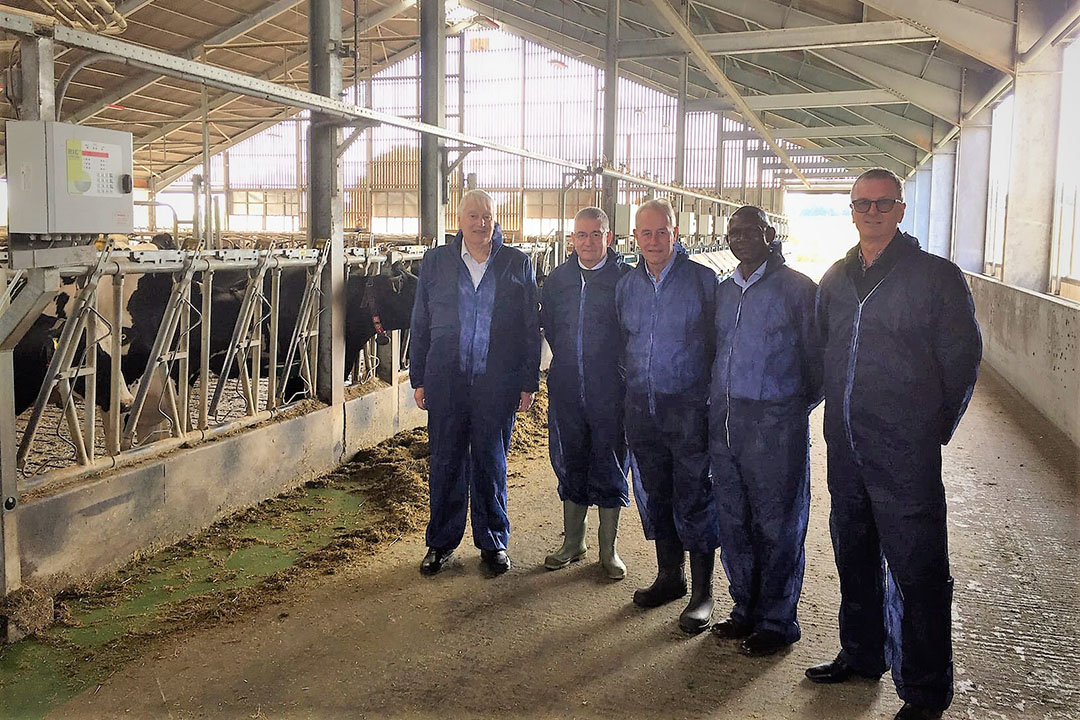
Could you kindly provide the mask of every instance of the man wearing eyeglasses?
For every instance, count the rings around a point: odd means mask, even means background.
[[[828,448],[828,484],[832,500],[830,525],[841,590],[839,621],[841,651],[833,661],[806,669],[807,678],[818,683],[842,682],[854,676],[877,678],[890,668],[903,705],[895,720],[939,719],[954,695],[951,632],[952,579],[949,572],[945,495],[941,474],[941,446],[949,441],[971,397],[981,357],[981,339],[970,292],[960,270],[949,261],[922,251],[916,239],[897,230],[905,210],[900,179],[888,170],[874,169],[860,175],[851,192],[852,216],[860,242],[827,271],[820,284],[816,311],[825,346],[825,437]]]
[[[806,276],[788,267],[765,213],[755,206],[743,206],[730,217],[727,232],[728,245],[740,262],[734,274],[720,285],[715,317],[716,357],[712,368],[709,441],[713,475],[720,506],[721,558],[734,604],[730,617],[712,627],[713,634],[722,639],[741,640],[740,651],[749,656],[774,655],[802,637],[797,615],[805,561],[804,546],[810,505],[809,440],[808,414],[821,400],[821,356],[814,314],[817,285]]]
[[[618,581],[626,576],[626,567],[615,549],[620,509],[629,505],[627,476],[629,461],[622,416],[625,385],[619,361],[621,336],[615,310],[615,284],[631,269],[610,246],[612,235],[607,214],[597,207],[581,209],[574,221],[573,254],[547,277],[541,293],[541,324],[553,355],[547,378],[548,394],[549,449],[552,466],[558,479],[558,494],[563,503],[564,538],[561,548],[546,557],[545,567],[555,571],[583,558],[586,552],[586,517],[589,505],[597,505],[599,554],[605,575]]]
[[[690,600],[678,619],[681,630],[692,635],[709,627],[714,605],[712,590],[715,550],[719,545],[716,499],[709,467],[707,431],[709,374],[714,355],[712,326],[718,282],[715,272],[691,259],[679,243],[673,207],[665,198],[644,202],[636,213],[634,234],[642,255],[637,267],[620,281],[616,290],[616,306],[624,340],[624,361],[627,367],[625,413],[627,439],[635,460],[634,493],[647,539],[655,540],[658,574],[651,586],[637,590],[632,599],[639,607],[656,607],[686,596],[685,553],[689,550],[692,588]]]

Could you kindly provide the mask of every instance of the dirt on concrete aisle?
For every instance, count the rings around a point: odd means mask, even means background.
[[[422,533],[414,532],[373,557],[347,562],[330,575],[290,587],[282,601],[229,624],[217,624],[165,639],[54,713],[55,717],[294,717],[733,718],[890,718],[899,706],[889,679],[823,687],[802,680],[804,666],[831,658],[836,651],[837,579],[827,532],[828,505],[819,415],[813,448],[813,499],[801,617],[804,637],[786,656],[751,660],[707,634],[689,638],[676,628],[681,602],[646,612],[630,603],[631,590],[650,581],[656,566],[633,507],[623,514],[620,550],[630,570],[625,582],[605,581],[597,563],[594,513],[590,515],[590,550],[586,560],[556,573],[542,569],[543,556],[559,544],[561,514],[544,448],[533,444],[512,463],[510,482],[512,571],[496,579],[485,579],[468,538],[449,569],[435,578],[423,579],[416,570],[424,551]],[[950,718],[1080,718],[1080,674],[1075,647],[1080,637],[1080,565],[1074,449],[985,371],[971,408],[944,460],[950,503],[953,573],[956,578],[955,643],[957,692]],[[716,619],[729,609],[725,583],[718,567]]]

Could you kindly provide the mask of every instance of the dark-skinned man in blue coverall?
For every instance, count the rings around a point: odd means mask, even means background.
[[[552,570],[563,568],[586,555],[586,516],[589,505],[597,505],[599,519],[598,536],[600,561],[609,579],[624,579],[627,569],[615,549],[620,509],[629,505],[627,474],[630,466],[622,415],[625,387],[620,361],[621,337],[615,306],[615,284],[631,269],[610,246],[612,236],[607,215],[598,207],[580,210],[574,220],[574,252],[546,278],[541,295],[541,324],[553,355],[547,377],[548,397],[549,448],[552,465],[558,479],[558,494],[563,503],[564,539],[561,547],[545,559],[545,566]]]
[[[709,441],[713,476],[720,498],[721,558],[734,604],[730,617],[712,627],[713,634],[724,639],[742,639],[740,650],[751,657],[774,654],[801,638],[797,614],[805,561],[804,544],[810,507],[809,412],[821,399],[822,379],[820,346],[815,320],[816,283],[787,266],[775,233],[762,209],[746,205],[732,214],[726,231],[730,249],[741,262],[733,275],[720,284],[716,316],[716,355],[711,380]]]
[[[712,589],[715,550],[719,545],[716,497],[709,468],[707,429],[709,376],[713,358],[713,322],[718,282],[715,271],[692,261],[677,240],[678,234],[673,208],[665,199],[645,201],[637,210],[634,233],[642,256],[637,268],[620,280],[616,290],[616,306],[623,335],[626,378],[625,424],[628,443],[635,459],[634,490],[646,537],[655,541],[658,571],[655,583],[634,593],[633,601],[640,607],[657,607],[686,595],[685,551],[689,550],[692,587],[690,601],[679,617],[681,630],[693,634],[709,627],[714,604]]]
[[[905,209],[901,181],[887,169],[863,172],[852,188],[852,216],[860,242],[827,271],[820,284],[816,310],[825,348],[825,435],[828,451],[828,482],[831,498],[830,526],[841,591],[839,654],[833,661],[806,669],[807,678],[818,683],[842,682],[854,676],[877,678],[890,666],[899,697],[905,702],[895,720],[931,720],[940,717],[953,698],[951,611],[953,581],[950,577],[941,447],[950,440],[972,394],[981,357],[981,339],[970,292],[960,270],[949,261],[922,251],[916,239],[897,230]]]
[[[506,463],[516,412],[530,409],[539,385],[540,348],[538,294],[534,271],[527,255],[503,244],[501,230],[493,218],[493,201],[485,192],[476,189],[465,194],[459,212],[459,233],[451,243],[428,250],[423,259],[411,322],[410,377],[418,407],[427,410],[430,451],[430,519],[426,534],[428,551],[421,564],[421,573],[432,576],[446,566],[462,539],[470,506],[474,545],[480,549],[482,565],[494,576],[508,571],[511,563],[506,552],[511,528],[507,514]]]

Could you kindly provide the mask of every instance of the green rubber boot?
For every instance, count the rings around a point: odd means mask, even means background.
[[[579,560],[585,555],[587,548],[585,542],[587,506],[578,505],[570,501],[564,501],[564,541],[559,550],[547,556],[545,560],[545,567],[550,570],[562,569],[571,563]]]
[[[598,508],[599,520],[598,536],[600,560],[608,577],[615,580],[620,580],[626,577],[626,567],[617,552],[616,545],[620,508],[602,508]]]

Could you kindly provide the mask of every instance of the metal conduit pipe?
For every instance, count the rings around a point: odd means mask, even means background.
[[[595,173],[619,179],[626,182],[680,195],[691,198],[698,199],[723,206],[729,206],[735,208],[741,207],[743,203],[734,202],[712,195],[634,176],[626,173],[608,168],[596,168]],[[783,217],[774,213],[765,212],[770,219],[777,219]]]
[[[180,272],[186,268],[186,259],[165,260],[152,262],[143,262],[127,259],[106,260],[102,268],[102,275],[153,274]],[[196,260],[194,264],[194,272],[215,272],[221,270],[239,270],[256,269],[261,261],[257,255],[249,258],[228,259],[202,258]],[[317,264],[317,260],[313,258],[294,258],[278,256],[271,256],[267,265],[268,270],[291,267],[311,267]],[[62,267],[58,270],[61,276],[67,277],[84,275],[93,268],[87,265]],[[155,251],[174,254],[179,251]]]
[[[122,58],[106,53],[92,53],[71,64],[58,81],[55,92],[56,121],[61,120],[61,112],[62,104],[65,98],[67,90],[73,78],[79,71],[92,64],[103,60],[107,60],[123,62]]]
[[[167,203],[159,201],[141,201],[137,200],[133,202],[136,206],[153,207],[163,207],[167,209],[172,213],[173,219],[172,228],[173,226],[173,240],[179,243],[179,225],[180,223],[176,209],[171,205]]]

